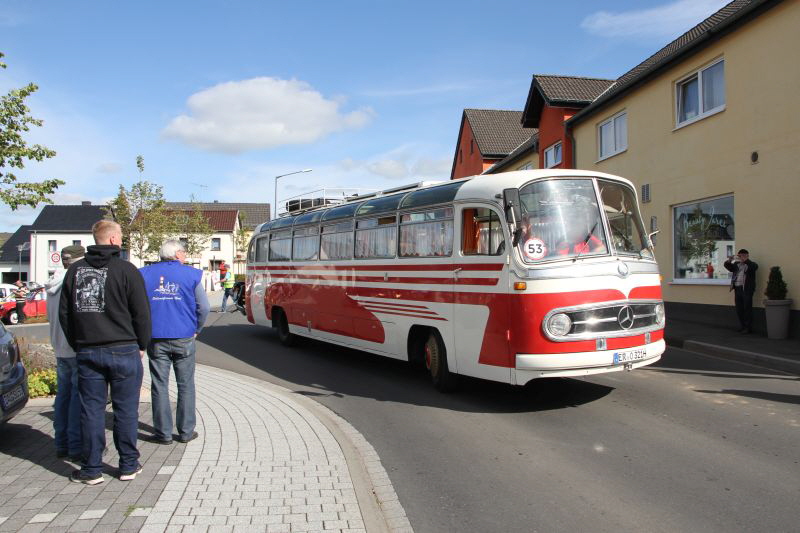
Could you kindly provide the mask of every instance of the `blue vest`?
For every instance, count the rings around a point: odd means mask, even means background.
[[[152,322],[152,339],[164,339],[187,338],[193,337],[197,329],[197,323],[195,289],[201,280],[202,272],[192,267],[182,264],[178,261],[164,261],[140,268],[144,280],[148,299],[150,303]]]

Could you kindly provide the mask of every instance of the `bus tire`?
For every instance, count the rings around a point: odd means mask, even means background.
[[[289,347],[295,345],[296,336],[290,332],[287,316],[283,309],[275,311],[279,314],[276,318],[276,327],[279,340],[282,345]]]
[[[458,380],[458,376],[450,372],[448,367],[446,349],[443,341],[437,330],[431,329],[427,339],[424,344],[423,349],[423,354],[425,365],[430,374],[433,383],[436,389],[442,392],[451,392],[457,388]]]

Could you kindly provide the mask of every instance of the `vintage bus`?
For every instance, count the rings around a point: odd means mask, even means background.
[[[484,175],[430,185],[422,184],[354,197],[334,206],[311,209],[272,220],[257,227],[248,248],[245,308],[250,323],[276,328],[280,342],[288,345],[301,335],[394,358],[424,363],[437,389],[453,389],[459,374],[519,385],[540,377],[577,376],[631,369],[657,362],[665,348],[663,336],[665,318],[658,267],[639,212],[635,189],[627,179],[595,172],[549,169]]]

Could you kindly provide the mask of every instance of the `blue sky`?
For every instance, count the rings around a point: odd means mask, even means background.
[[[2,0],[0,4],[0,49],[9,68],[0,72],[0,93],[33,81],[41,88],[28,102],[35,116],[46,123],[27,138],[56,150],[58,155],[45,163],[32,163],[19,175],[32,180],[58,176],[67,182],[54,197],[55,203],[103,202],[139,178],[134,159],[139,153],[146,159],[143,178],[163,185],[168,201],[187,201],[192,194],[203,200],[272,202],[273,176],[308,167],[314,171],[280,180],[278,198],[324,187],[386,188],[416,181],[448,178],[463,108],[522,109],[533,73],[616,78],[726,3],[722,0],[522,1],[503,0],[405,1],[270,2],[266,1],[213,2],[208,0],[115,2]],[[0,205],[0,231],[14,231],[18,225],[32,222],[38,210],[22,209],[15,212]]]

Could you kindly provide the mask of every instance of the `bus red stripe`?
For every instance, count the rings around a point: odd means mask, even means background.
[[[396,264],[384,265],[332,265],[317,263],[307,265],[293,266],[272,265],[250,266],[249,269],[253,270],[288,271],[311,270],[337,270],[378,271],[452,271],[460,268],[464,271],[500,271],[504,268],[504,263],[472,264],[412,264],[400,265]]]

